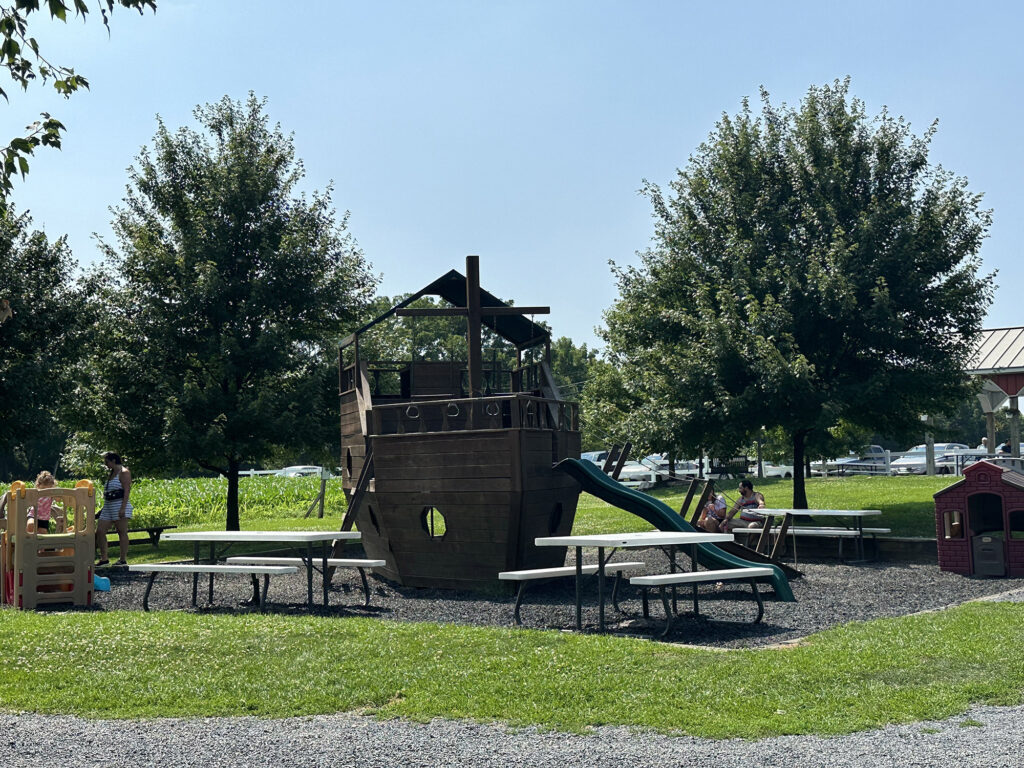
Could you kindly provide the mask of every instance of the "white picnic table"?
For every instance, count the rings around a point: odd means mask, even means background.
[[[359,541],[362,535],[357,531],[196,531],[167,533],[162,536],[165,541],[189,541],[194,543],[194,562],[201,563],[200,548],[205,543],[210,544],[210,563],[216,563],[218,558],[217,545],[230,545],[236,543],[253,543],[305,545],[304,551],[299,551],[307,570],[308,608],[313,609],[313,572],[316,561],[320,560],[323,579],[323,605],[328,606],[328,561],[333,543],[339,540]],[[197,596],[198,573],[193,578],[193,604]],[[211,603],[213,591],[213,576],[211,573],[209,590]],[[316,545],[320,546],[320,558],[314,555]]]
[[[874,509],[864,510],[812,509],[802,509],[750,508],[748,512],[775,517],[782,517],[782,521],[778,529],[776,542],[771,553],[772,559],[777,559],[781,552],[786,533],[789,529],[794,517],[845,517],[854,518],[856,522],[858,557],[860,561],[864,561],[863,517],[882,515],[881,510]],[[761,548],[762,543],[766,544],[770,526],[764,526],[764,530],[757,544],[757,549]]]
[[[700,532],[647,531],[643,532],[542,537],[535,539],[536,546],[566,546],[575,548],[576,574],[576,629],[582,630],[582,609],[581,586],[583,577],[582,568],[582,548],[598,548],[598,582],[599,630],[604,632],[605,622],[604,580],[606,563],[617,549],[657,547],[669,548],[672,570],[676,568],[674,553],[678,546],[689,546],[693,570],[697,570],[696,545],[702,543],[715,543],[735,540],[732,534]],[[612,550],[606,558],[605,553],[606,548]]]

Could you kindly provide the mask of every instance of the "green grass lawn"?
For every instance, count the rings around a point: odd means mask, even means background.
[[[0,639],[5,674],[0,675],[0,710],[121,717],[252,715],[278,717],[349,711],[424,720],[435,717],[466,718],[577,731],[596,725],[611,724],[711,737],[746,737],[806,733],[836,734],[901,722],[950,717],[977,702],[1006,705],[1024,702],[1024,604],[984,603],[922,615],[846,625],[816,635],[794,649],[708,651],[628,638],[545,631],[298,616],[120,612],[37,613],[0,609]],[[902,535],[933,535],[932,494],[956,478],[855,478],[812,479],[807,488],[812,507],[883,509],[880,522]],[[256,481],[242,487],[244,529],[337,529],[344,507],[332,488],[325,518],[302,518],[317,489],[316,478],[272,478],[265,488]],[[142,517],[191,529],[223,529],[223,483],[202,480],[183,490],[170,483],[140,483],[133,495]],[[583,494],[573,530],[578,533],[636,530],[646,527],[638,518]],[[141,544],[130,549],[131,562],[192,558],[192,545],[162,542],[158,550]],[[788,506],[793,481],[768,479],[758,484],[771,505]],[[677,509],[684,496],[678,488],[654,493]]]
[[[440,716],[578,731],[597,725],[619,725],[716,738],[808,733],[837,734],[895,723],[950,717],[976,702],[1010,705],[1024,701],[1024,605],[988,603],[897,619],[852,624],[814,635],[806,644],[787,650],[707,651],[621,637],[387,621],[251,614],[239,616],[126,612],[64,614],[0,611],[0,648],[4,648],[4,674],[0,676],[0,709],[114,718],[249,715],[280,717],[351,711],[425,721]]]

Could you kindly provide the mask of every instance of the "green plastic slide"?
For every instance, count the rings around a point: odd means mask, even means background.
[[[568,458],[558,463],[555,468],[568,474],[578,481],[585,491],[616,507],[639,516],[659,530],[667,531],[694,532],[694,528],[671,508],[658,499],[626,487],[607,475],[592,462]],[[767,567],[761,563],[755,563],[725,552],[713,544],[697,544],[697,556],[699,563],[709,568]],[[768,565],[775,572],[771,580],[776,595],[781,601],[794,602],[795,598],[786,576],[778,566]]]

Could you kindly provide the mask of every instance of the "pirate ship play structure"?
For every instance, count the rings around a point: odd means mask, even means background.
[[[388,562],[379,574],[406,586],[479,589],[496,586],[499,571],[561,566],[565,557],[565,549],[533,546],[535,537],[570,533],[581,487],[571,477],[551,467],[563,458],[579,456],[578,405],[561,399],[550,368],[550,333],[526,316],[547,313],[547,307],[512,307],[479,287],[479,257],[468,256],[465,276],[453,269],[343,340],[339,348],[341,443],[344,487],[350,503],[343,527],[358,526],[367,556]],[[468,349],[465,361],[364,360],[359,342],[368,332],[392,317],[464,316]],[[515,349],[515,365],[503,367],[495,357],[485,362],[481,340],[484,327]],[[408,306],[426,296],[442,298],[449,307],[415,308]]]

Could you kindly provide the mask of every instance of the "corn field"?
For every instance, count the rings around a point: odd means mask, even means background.
[[[132,527],[143,527],[147,525],[170,525],[189,526],[213,523],[223,528],[226,518],[227,479],[223,478],[194,478],[167,480],[139,478],[133,480],[130,499],[134,509]],[[319,493],[320,477],[296,477],[256,476],[239,478],[239,517],[245,527],[250,521],[286,518],[301,518]],[[325,503],[325,516],[341,518],[346,508],[341,478],[328,479]]]

